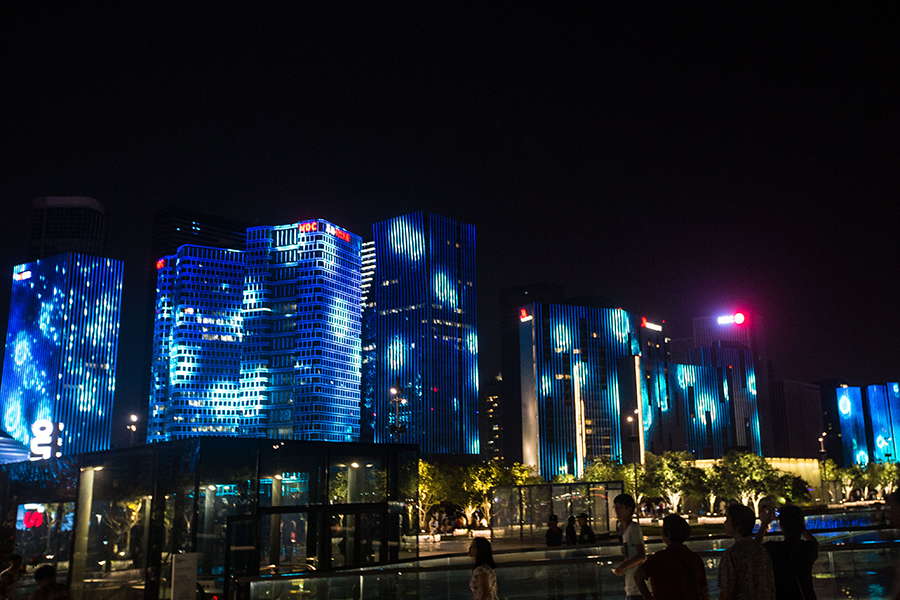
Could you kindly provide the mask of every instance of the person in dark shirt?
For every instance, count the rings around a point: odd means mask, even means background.
[[[806,528],[802,511],[796,506],[788,505],[780,508],[777,512],[784,540],[767,542],[763,545],[771,554],[775,582],[776,600],[816,600],[812,577],[812,567],[818,556],[818,542]],[[759,530],[756,535],[756,540],[761,543],[773,518],[772,511],[766,511],[762,516]]]
[[[546,546],[562,546],[563,532],[559,527],[558,522],[558,516],[554,514],[549,516],[548,529],[546,533]]]
[[[595,544],[596,540],[595,534],[588,524],[588,515],[584,513],[580,513],[577,518],[579,527],[579,532],[577,540],[578,545],[588,544],[591,545]]]
[[[690,535],[690,526],[681,516],[670,514],[663,519],[662,538],[666,548],[653,554],[640,565],[635,572],[633,578],[644,600],[658,599],[667,600],[710,600],[707,577],[702,559],[683,544]],[[649,579],[652,586],[652,594],[645,581]]]
[[[574,516],[569,516],[567,522],[567,526],[565,532],[566,545],[577,545],[576,519]]]

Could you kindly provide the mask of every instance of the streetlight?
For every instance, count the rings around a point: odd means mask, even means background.
[[[133,446],[134,433],[136,432],[138,417],[136,414],[131,414],[130,417],[131,424],[128,425],[127,428],[130,432],[130,446]]]
[[[631,443],[633,459],[634,481],[634,495],[637,496],[637,473],[638,469],[637,464],[637,454],[635,445],[638,440],[636,429],[636,422],[635,418],[629,415],[626,419],[630,424],[631,422],[632,434],[628,438]]]
[[[396,386],[390,388],[390,392],[391,396],[390,401],[394,406],[395,421],[389,427],[390,433],[395,436],[406,433],[407,429],[406,425],[399,422],[400,410],[400,406],[407,404],[407,399],[401,396],[400,393],[399,378]]]
[[[827,489],[827,484],[825,464],[827,455],[824,443],[824,439],[828,432],[822,432],[821,436],[818,439],[820,446],[819,454],[820,454],[821,473],[822,487],[823,492],[822,494],[824,500],[826,493],[831,493]]]

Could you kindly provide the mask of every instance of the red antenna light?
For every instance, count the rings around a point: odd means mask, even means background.
[[[739,312],[734,315],[734,321],[736,324],[740,324],[744,323],[745,319],[745,315],[744,314]]]

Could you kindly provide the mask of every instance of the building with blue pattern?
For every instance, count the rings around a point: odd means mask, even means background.
[[[173,254],[157,260],[157,285],[151,370],[150,406],[147,433],[147,442],[158,442],[201,436],[236,436],[243,432],[244,423],[256,416],[256,408],[243,406],[240,384],[240,363],[243,328],[244,253],[240,251],[189,245],[183,245]]]
[[[374,441],[418,444],[425,455],[474,455],[479,453],[478,414],[478,340],[476,324],[475,247],[475,227],[441,215],[419,212],[393,218],[374,225],[375,268],[369,302],[374,324],[363,344],[369,351],[368,378],[363,399],[364,423],[369,420]]]
[[[69,252],[14,267],[0,400],[3,432],[32,450],[34,455],[48,457],[55,453],[68,454],[108,449],[114,392],[122,290],[123,265],[120,260]]]
[[[159,269],[150,419],[148,442],[207,435],[329,441],[356,441],[359,436],[360,341],[360,238],[326,221],[313,220],[284,225],[248,228],[245,252],[183,245],[176,255],[164,257],[157,265]]]

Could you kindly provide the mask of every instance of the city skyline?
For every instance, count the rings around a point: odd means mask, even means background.
[[[609,14],[598,11],[508,13],[486,7],[473,14],[348,12],[340,13],[185,13],[164,21],[151,15],[48,12],[14,7],[3,23],[3,124],[9,157],[0,167],[0,198],[11,229],[0,245],[1,269],[24,262],[29,205],[34,197],[58,194],[91,196],[108,208],[108,255],[125,262],[122,340],[139,339],[149,306],[144,286],[155,259],[149,252],[153,211],[178,205],[256,224],[296,222],[319,216],[367,239],[373,223],[421,209],[473,224],[477,232],[481,387],[499,371],[498,290],[539,281],[558,281],[573,295],[597,294],[615,299],[625,309],[671,327],[673,337],[689,336],[692,318],[747,311],[763,315],[776,377],[810,382],[833,376],[860,385],[897,380],[900,326],[890,316],[897,293],[896,174],[898,127],[885,82],[897,77],[891,36],[876,16],[851,7],[840,13],[717,14],[698,21],[685,14]],[[143,349],[122,342],[114,434],[128,412],[145,411]],[[0,313],[7,314],[10,287],[0,285]]]

